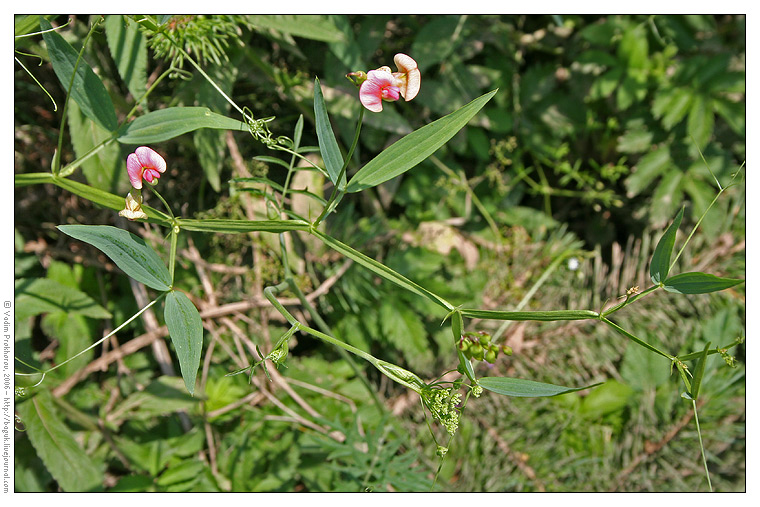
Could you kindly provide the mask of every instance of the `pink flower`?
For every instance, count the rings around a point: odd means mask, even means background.
[[[360,71],[347,74],[347,77],[360,87],[360,102],[369,110],[375,112],[383,111],[382,101],[397,101],[400,95],[407,101],[412,100],[419,92],[421,81],[421,74],[418,68],[416,61],[407,55],[401,53],[394,55],[394,61],[399,71],[391,74],[391,68],[384,66],[366,74]]]
[[[130,154],[127,159],[127,172],[132,185],[136,189],[141,189],[143,179],[152,184],[155,178],[156,181],[166,169],[166,162],[160,155],[149,147],[141,146],[136,149],[134,153]]]
[[[373,112],[379,112],[383,110],[382,100],[394,101],[399,99],[400,93],[399,87],[394,84],[395,80],[389,69],[387,67],[367,72],[367,79],[361,84],[360,91],[360,101],[367,109]]]

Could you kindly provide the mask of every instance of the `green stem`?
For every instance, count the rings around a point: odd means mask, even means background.
[[[354,373],[362,382],[372,398],[376,407],[381,414],[385,413],[386,409],[375,390],[364,373],[349,354],[340,347],[338,350],[342,357],[349,365],[352,369]],[[301,303],[321,330],[327,333],[331,332],[329,325],[324,320],[314,307],[306,298],[303,292],[292,277],[288,277],[287,280],[289,286],[295,293]]]
[[[666,358],[671,361],[673,361],[677,358],[666,353],[661,351],[655,347],[644,341],[638,338],[613,322],[609,320],[603,316],[600,316],[600,320],[611,326],[621,334],[622,334],[631,340],[648,349]]]
[[[425,386],[424,382],[416,375],[396,365],[377,358],[330,335],[300,323],[284,306],[280,304],[276,298],[275,293],[285,289],[289,286],[288,282],[283,282],[275,286],[266,287],[263,292],[265,296],[272,304],[291,325],[297,327],[298,330],[311,335],[327,343],[331,344],[355,355],[365,360],[374,366],[390,379],[419,393]]]
[[[696,427],[700,445],[702,458],[708,485],[710,492],[713,492],[710,476],[707,464],[704,446],[698,417],[697,410],[696,400],[692,399],[693,408],[694,412]]]
[[[175,277],[175,272],[176,256],[178,237],[180,231],[180,227],[175,223],[172,225],[170,246],[169,267],[170,277],[172,286],[173,288]]]
[[[296,283],[290,270],[287,251],[285,243],[284,234],[280,234],[280,238],[281,254],[286,281],[284,282],[296,295],[303,306],[308,311],[312,318],[322,330],[328,335],[331,331],[330,327],[312,305],[308,301],[300,288]],[[362,382],[372,398],[378,410],[381,414],[385,413],[385,407],[364,373],[348,353],[341,348],[338,348],[339,353],[352,369],[354,373]]]
[[[702,221],[713,206],[717,201],[724,191],[732,186],[734,180],[741,170],[744,165],[743,163],[742,165],[736,173],[734,173],[729,183],[726,187],[722,187],[717,179],[713,174],[714,179],[715,178],[719,188],[719,191],[710,204],[700,217],[696,224],[695,224],[685,242],[671,263],[669,268],[669,272],[673,268],[698,228]],[[707,164],[703,156],[703,160],[707,166]],[[701,156],[701,149],[700,154]]]
[[[515,311],[521,311],[533,296],[548,278],[551,273],[559,266],[566,257],[573,253],[573,250],[564,250],[558,257],[554,259],[541,276],[526,294],[515,308]],[[495,343],[509,327],[513,321],[506,320],[503,323],[492,336],[492,339]]]
[[[154,186],[150,185],[146,186],[151,189],[151,190],[159,199],[162,202],[170,216],[173,224],[176,224],[176,219],[169,205],[168,204]]]

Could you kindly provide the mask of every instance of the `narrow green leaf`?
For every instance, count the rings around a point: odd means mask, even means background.
[[[339,148],[329,119],[324,100],[319,79],[315,77],[314,90],[314,108],[318,142],[323,160],[332,184],[337,185],[337,181],[344,163],[344,161]],[[342,187],[345,183],[345,174],[343,179],[338,186]]]
[[[522,379],[502,377],[483,377],[478,380],[479,385],[488,390],[503,395],[517,397],[546,397],[558,395],[590,388],[600,385],[599,383],[577,388],[572,388]]]
[[[414,167],[436,151],[447,142],[468,123],[471,118],[498,92],[498,88],[474,100],[456,111],[425,126],[409,134],[392,145],[369,162],[354,175],[346,188],[346,192],[357,192],[375,186],[399,175]]]
[[[200,364],[201,352],[203,341],[203,330],[201,318],[197,309],[185,294],[177,291],[171,291],[166,298],[164,314],[166,324],[180,364],[180,368],[185,385],[188,391],[192,395],[194,391],[197,372]]]
[[[702,380],[704,376],[705,369],[709,348],[712,343],[708,342],[700,356],[696,367],[691,385],[690,394],[693,400],[697,400]]]
[[[85,453],[74,438],[73,433],[64,423],[57,413],[52,396],[48,390],[43,390],[33,397],[15,406],[27,430],[27,434],[39,457],[63,491],[70,492],[90,492],[102,490],[103,474],[102,466]]]
[[[740,279],[723,278],[710,274],[698,272],[689,272],[673,276],[667,279],[663,283],[663,288],[669,292],[683,294],[701,294],[715,292],[729,288],[744,282],[744,280]]]
[[[453,306],[441,297],[431,292],[408,279],[390,268],[343,243],[314,229],[310,232],[331,248],[350,258],[379,276],[398,285],[403,288],[418,295],[426,297],[435,303],[449,310],[453,310]]]
[[[653,254],[650,266],[650,276],[654,284],[658,284],[667,278],[669,272],[671,255],[675,242],[677,230],[680,226],[685,208],[682,207],[669,227],[658,243]]]
[[[123,15],[107,15],[105,21],[105,32],[109,50],[118,70],[120,76],[126,85],[134,100],[140,99],[147,89],[147,63],[148,55],[146,38],[142,31],[138,29],[137,24],[127,21]]]
[[[77,314],[93,318],[109,318],[111,314],[82,291],[62,284],[52,279],[17,279],[15,283],[15,297],[16,305],[15,318],[19,320],[43,313],[54,312],[63,312],[67,314]]]
[[[76,69],[76,73],[70,93],[72,98],[80,107],[86,116],[97,123],[106,130],[112,132],[117,128],[117,119],[112,101],[102,82],[82,57]],[[57,33],[53,31],[43,32],[43,38],[47,46],[49,56],[55,73],[62,85],[64,90],[68,90],[79,55],[77,51]],[[40,21],[40,27],[43,31],[52,29],[51,24],[41,16]]]
[[[216,219],[179,219],[178,222],[180,227],[185,230],[195,231],[225,233],[241,233],[258,231],[263,232],[278,233],[296,230],[308,231],[310,227],[310,223],[300,220],[262,220],[258,221],[240,220]]]
[[[127,125],[125,130],[117,140],[124,144],[149,144],[164,141],[198,129],[205,128],[242,131],[249,131],[246,123],[213,112],[205,107],[171,107],[148,113],[136,119]]]
[[[599,313],[588,310],[565,310],[543,311],[497,311],[493,310],[461,309],[462,315],[471,318],[516,321],[555,321],[595,319],[599,317]]]
[[[165,265],[156,252],[139,237],[125,230],[110,226],[88,225],[62,225],[57,227],[61,232],[92,245],[99,249],[115,262],[128,276],[156,290],[165,291],[169,290],[172,282],[170,275]]]
[[[30,173],[14,175],[14,182],[15,186],[23,186],[35,184],[52,183],[74,194],[89,200],[101,206],[115,210],[123,210],[125,203],[124,197],[120,197],[105,191],[62,177],[58,177],[50,173]],[[144,204],[143,209],[152,221],[169,225],[169,217],[164,213]]]

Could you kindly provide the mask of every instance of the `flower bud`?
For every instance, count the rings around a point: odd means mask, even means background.
[[[362,71],[352,72],[347,74],[346,77],[353,83],[357,86],[360,86],[367,78],[367,74]]]
[[[491,337],[490,335],[484,332],[481,332],[478,338],[479,342],[483,347],[487,347],[490,343]]]
[[[485,354],[484,357],[485,361],[491,364],[495,363],[497,357],[497,353],[493,349],[489,349]]]
[[[510,356],[514,353],[513,352],[512,348],[506,345],[505,344],[502,348],[503,353],[508,356]]]

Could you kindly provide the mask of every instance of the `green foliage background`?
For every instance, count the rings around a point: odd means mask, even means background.
[[[397,51],[413,56],[422,70],[422,90],[412,103],[386,103],[382,114],[367,113],[352,167],[359,167],[397,139],[496,88],[500,90],[473,120],[442,149],[410,171],[367,192],[347,195],[325,224],[332,235],[448,299],[481,308],[513,309],[526,297],[527,309],[598,309],[636,285],[645,288],[653,247],[680,206],[686,205],[683,230],[689,230],[718,193],[713,176],[725,185],[745,158],[745,19],[741,16],[617,16],[342,15],[336,16],[184,16],[168,19],[174,34],[224,92],[261,118],[276,116],[269,126],[274,134],[291,136],[300,114],[305,118],[302,145],[317,146],[312,99],[314,76],[319,77],[336,137],[344,152],[351,143],[358,109],[357,91],[344,74],[390,64]],[[16,398],[26,433],[16,432],[15,491],[429,491],[438,461],[418,400],[371,369],[366,372],[388,410],[381,416],[352,370],[331,348],[301,336],[280,373],[315,413],[308,413],[280,384],[223,376],[237,368],[238,331],[262,345],[288,328],[266,311],[255,308],[206,323],[202,391],[190,398],[178,377],[168,375],[154,349],[142,348],[70,385],[65,382],[102,353],[98,349],[54,372],[36,396]],[[466,329],[489,331],[516,351],[483,372],[567,385],[605,384],[591,391],[535,400],[487,395],[470,403],[434,490],[449,491],[705,491],[694,422],[666,362],[594,323],[498,323],[470,320]],[[134,286],[95,250],[75,246],[53,226],[66,223],[117,224],[116,214],[52,186],[17,187],[15,198],[16,356],[33,365],[51,365],[77,353],[137,311]],[[457,365],[439,310],[427,300],[396,290],[302,235],[290,247],[300,285],[307,294],[333,275],[337,281],[313,302],[337,337],[410,368],[428,380]],[[170,162],[161,193],[188,218],[266,218],[262,185],[228,183],[237,176],[264,176],[283,184],[286,175],[267,149],[244,132],[203,129],[153,146]],[[226,100],[169,46],[110,15],[84,52],[122,117],[171,61],[189,72],[185,79],[163,80],[140,108],[141,113],[172,106],[199,106],[234,117]],[[199,308],[250,300],[261,287],[282,281],[279,245],[267,235],[193,235],[191,243],[181,244],[177,280]],[[726,344],[745,333],[744,286],[699,297],[658,293],[619,313],[619,323],[643,339],[675,353],[701,350],[705,343]],[[733,370],[716,355],[708,359],[699,415],[714,489],[721,491],[745,490],[744,347]],[[21,66],[15,69],[15,173],[48,171],[56,146],[64,96],[40,36],[16,39],[16,51],[42,56],[42,67],[16,53],[57,103],[58,111]],[[721,195],[678,263],[682,271],[702,270],[728,277],[744,278],[745,190],[740,184]],[[72,178],[122,196],[129,188],[123,162],[133,147],[116,145],[89,159]],[[71,101],[66,113],[65,163],[85,154],[106,132]],[[88,30],[88,17],[78,17],[60,34],[78,50]],[[168,248],[158,227],[128,225],[162,253]],[[294,186],[323,194],[323,179],[302,170]],[[314,201],[292,193],[293,207],[313,219],[319,212]],[[146,323],[137,321],[117,336],[121,345],[147,332]],[[50,448],[56,442],[80,468],[73,474]],[[16,34],[39,30],[32,19],[17,17]],[[48,16],[55,25],[67,22],[65,16]],[[43,432],[42,416],[56,425]],[[123,44],[138,49],[126,59]]]

